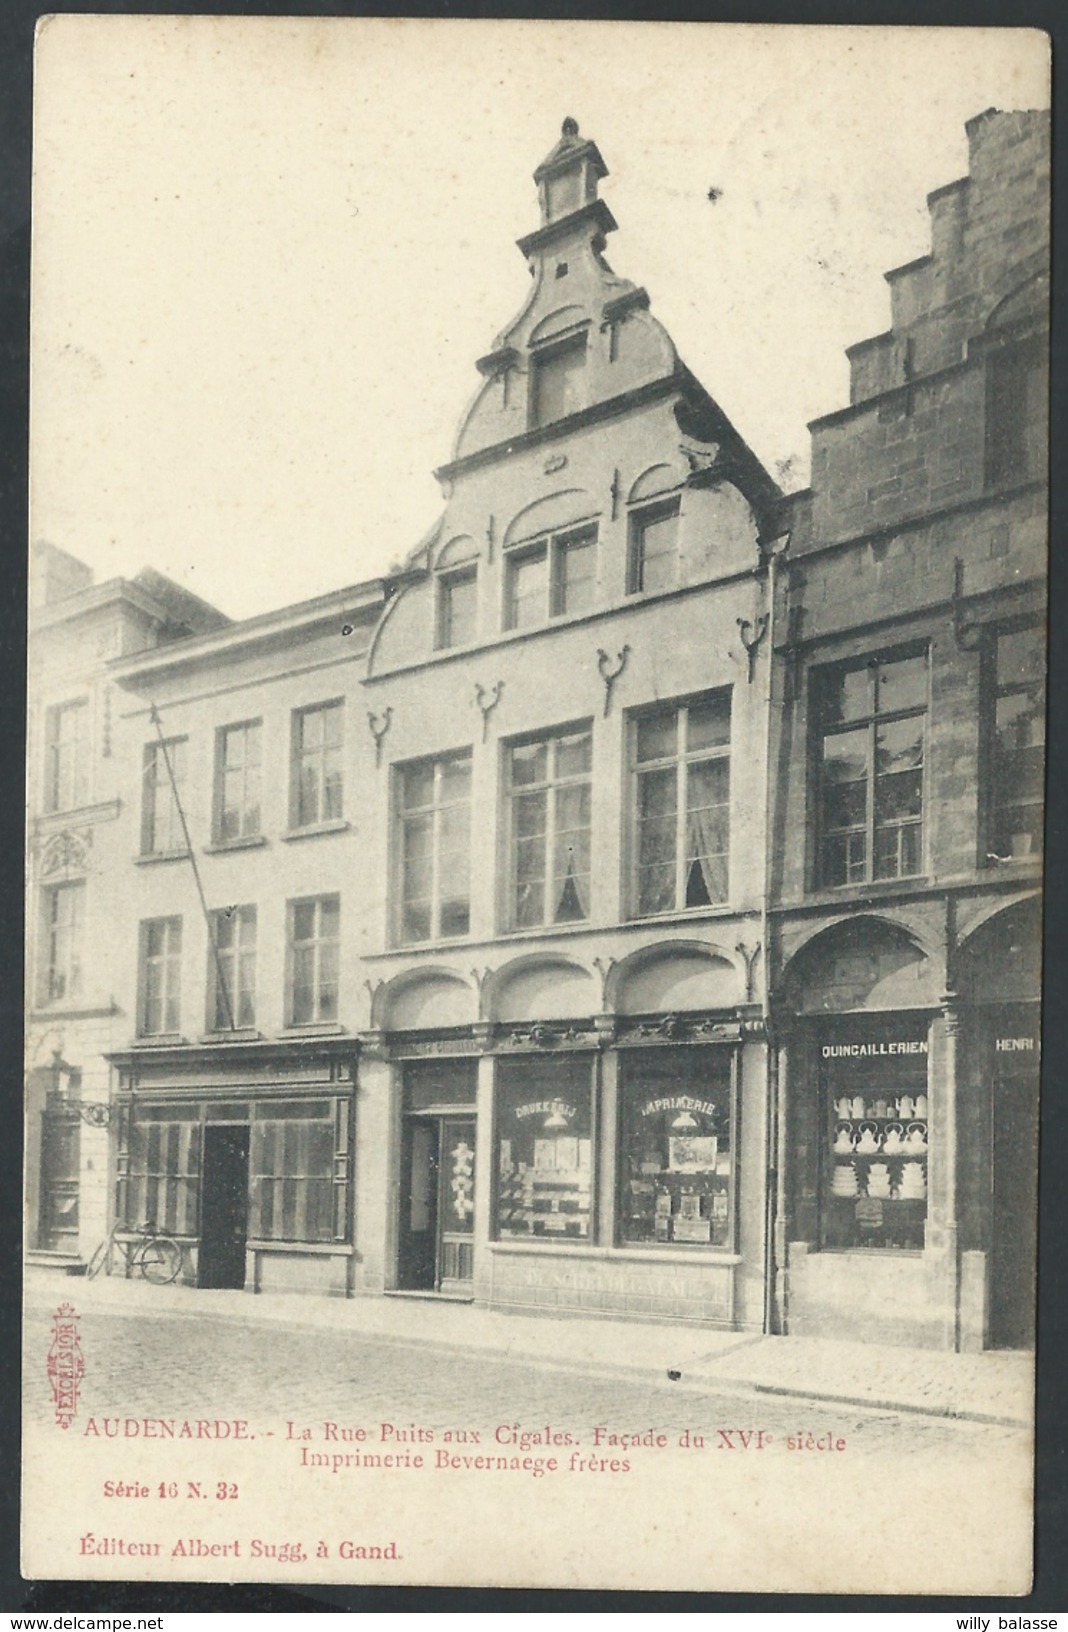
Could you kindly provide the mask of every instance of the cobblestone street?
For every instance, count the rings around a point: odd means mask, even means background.
[[[802,1432],[848,1434],[851,1451],[893,1455],[898,1447],[992,1456],[998,1443],[1019,1444],[1021,1433],[1008,1427],[936,1421],[916,1416],[765,1395],[747,1398],[700,1383],[587,1366],[581,1368],[373,1336],[351,1331],[303,1325],[297,1308],[290,1324],[246,1322],[199,1307],[190,1315],[88,1306],[81,1318],[81,1340],[86,1368],[79,1410],[89,1415],[205,1417],[240,1414],[261,1420],[415,1421],[436,1429],[463,1424],[486,1431],[502,1423],[553,1423],[582,1432],[599,1423],[622,1429],[653,1425],[671,1434],[689,1426],[713,1433],[720,1426],[760,1427],[776,1438]],[[29,1416],[48,1418],[53,1410],[44,1366],[50,1339],[51,1310],[42,1304],[27,1310],[25,1396]]]

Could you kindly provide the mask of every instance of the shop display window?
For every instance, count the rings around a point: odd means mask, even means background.
[[[254,1239],[316,1242],[330,1241],[335,1235],[334,1202],[335,1133],[332,1101],[265,1103],[254,1106],[250,1162],[250,1201],[249,1234]]]
[[[622,1068],[619,1236],[621,1244],[666,1244],[730,1248],[733,1228],[732,1182],[733,1148],[731,1064],[726,1050],[698,1048],[666,1052],[649,1050],[626,1056]]]
[[[497,1132],[497,1234],[502,1238],[540,1239],[548,1241],[590,1240],[593,1186],[593,1062],[590,1056],[573,1056],[566,1059],[530,1059],[502,1061],[499,1066]]]
[[[195,1236],[199,1228],[202,1129],[200,1107],[194,1106],[142,1106],[129,1128],[126,1173],[120,1173],[117,1218],[133,1226],[147,1221],[178,1236]]]
[[[822,1247],[922,1250],[927,1212],[929,1133],[927,1066],[928,1047],[925,1028],[905,1034],[837,1034],[819,1041],[824,1139],[822,1227]]]

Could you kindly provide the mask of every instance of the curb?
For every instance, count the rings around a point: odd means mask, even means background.
[[[999,1426],[1026,1431],[1031,1426],[1028,1421],[1017,1418],[945,1406],[929,1406],[880,1398],[876,1399],[836,1394],[819,1394],[801,1387],[753,1382],[748,1385],[757,1393],[819,1401],[826,1403],[925,1416],[936,1420],[966,1422],[989,1426]]]
[[[826,1407],[917,1416],[940,1422],[1002,1427],[1020,1431],[1027,1431],[1031,1424],[1024,1419],[945,1405],[925,1405],[884,1396],[874,1397],[841,1393],[828,1393],[804,1386],[763,1382],[743,1377],[716,1374],[707,1361],[689,1368],[680,1356],[679,1376],[671,1379],[687,1392],[701,1390],[750,1398],[766,1396],[810,1402]],[[473,1342],[422,1333],[418,1338],[398,1332],[366,1330],[356,1334],[369,1341],[409,1348],[413,1343],[436,1350],[473,1357],[495,1356],[499,1359],[559,1370],[591,1369],[606,1375],[653,1378],[661,1381],[671,1370],[642,1363],[562,1353],[528,1355],[518,1354],[507,1344]],[[262,1310],[259,1317],[274,1325],[289,1326],[306,1331],[339,1330],[329,1323],[302,1318],[294,1311]],[[177,1319],[212,1319],[230,1323],[239,1317],[232,1311],[170,1307],[165,1312]],[[109,1307],[122,1311],[119,1299]]]

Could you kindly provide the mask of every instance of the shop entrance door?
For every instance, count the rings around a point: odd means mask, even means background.
[[[57,1100],[47,1105],[42,1117],[40,1223],[38,1245],[44,1250],[76,1252],[78,1246],[80,1167],[80,1118],[77,1104]]]
[[[200,1288],[244,1288],[248,1209],[249,1163],[249,1126],[208,1124],[204,1132],[204,1158],[198,1278]]]
[[[1032,1348],[1035,1340],[1035,1303],[1038,1149],[1038,1070],[1008,1070],[995,1077],[993,1091],[993,1137],[990,1341],[993,1348]]]
[[[400,1289],[450,1294],[468,1295],[473,1273],[473,1230],[475,1179],[475,1119],[432,1115],[406,1117],[402,1155],[402,1204],[398,1272]]]

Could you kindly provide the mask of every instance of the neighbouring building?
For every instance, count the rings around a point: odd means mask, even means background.
[[[931,253],[890,272],[891,329],[850,348],[851,403],[814,423],[811,491],[794,499],[775,674],[782,726],[776,752],[772,909],[778,1080],[777,1315],[785,1330],[957,1348],[1026,1344],[1033,1340],[1039,1062],[1040,904],[1044,765],[1049,196],[1049,114],[987,112],[969,122],[970,174],[930,194]]]
[[[523,307],[476,365],[482,380],[442,469],[443,514],[397,573],[238,624],[203,613],[96,653],[90,682],[107,702],[107,833],[39,896],[47,945],[65,946],[47,891],[89,878],[107,945],[91,971],[98,1028],[75,1062],[69,1032],[36,1045],[37,1100],[76,1096],[76,1063],[109,1125],[82,1141],[83,1256],[111,1219],[153,1219],[183,1242],[186,1279],[200,1286],[450,1298],[503,1308],[573,1311],[955,1347],[1030,1340],[1044,649],[1047,122],[1040,114],[987,115],[971,123],[971,175],[932,195],[933,253],[891,275],[892,330],[851,350],[852,404],[814,424],[812,489],[786,499],[653,317],[647,293],[610,269],[602,155],[571,120],[536,175],[541,221],[518,245],[531,277]],[[65,703],[63,665],[82,662],[63,636],[41,718]]]
[[[108,1053],[130,1034],[116,930],[126,927],[122,887],[130,861],[119,816],[140,799],[117,741],[116,695],[108,664],[124,654],[178,644],[193,633],[226,625],[224,616],[153,570],[95,585],[90,568],[52,544],[38,543],[31,554],[28,663],[27,807],[28,811],[25,1165],[28,1250],[37,1261],[63,1263],[85,1259],[108,1227],[110,1078]]]

